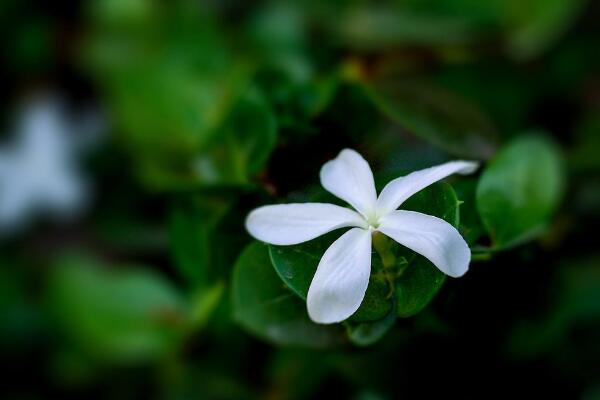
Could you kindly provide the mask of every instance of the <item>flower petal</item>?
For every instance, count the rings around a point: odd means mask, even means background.
[[[376,200],[376,192],[373,175],[368,163],[360,154],[353,150],[349,149],[343,149],[336,158],[324,164],[320,172],[321,185],[328,191],[347,202],[363,215],[366,217],[374,212]]]
[[[352,315],[359,307],[364,297],[368,285],[371,265],[371,231],[358,228],[354,228],[344,234],[329,247],[320,261],[316,272],[309,288],[307,299],[307,307],[309,316],[315,322],[325,324],[343,321]]]
[[[460,277],[468,270],[471,254],[469,247],[458,231],[451,225],[440,218],[412,211],[399,210],[391,213],[381,219],[378,230],[399,243],[424,256],[444,273],[452,277]]]
[[[454,173],[465,174],[469,174],[475,171],[479,163],[467,161],[454,161],[417,171],[393,180],[386,185],[380,194],[377,200],[377,210],[380,217],[396,209],[406,200],[414,194],[436,182]]]
[[[344,227],[367,227],[366,223],[363,217],[353,210],[335,205],[322,203],[307,203],[299,204],[292,204],[272,205],[260,207],[252,211],[246,219],[246,228],[251,235],[257,239],[274,245],[291,245],[300,243],[310,240],[333,230]]]

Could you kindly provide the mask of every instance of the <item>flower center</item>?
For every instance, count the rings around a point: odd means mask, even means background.
[[[380,223],[379,218],[377,215],[373,214],[374,215],[369,215],[366,220],[370,227],[371,227],[374,229],[375,229],[379,228]]]

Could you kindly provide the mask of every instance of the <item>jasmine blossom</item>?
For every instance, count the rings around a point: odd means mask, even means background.
[[[475,172],[478,163],[466,161],[454,161],[411,173],[393,180],[377,196],[372,172],[367,162],[355,150],[345,149],[335,159],[328,162],[322,167],[320,174],[321,183],[324,188],[350,205],[353,209],[325,203],[302,203],[264,206],[251,212],[246,221],[246,228],[256,239],[275,245],[293,245],[308,241],[333,230],[347,227],[351,228],[328,248],[321,259],[310,286],[307,298],[307,312],[313,321],[324,324],[339,322],[348,318],[359,308],[368,286],[371,266],[372,233],[379,232],[425,257],[444,273],[452,277],[460,277],[468,270],[471,254],[469,247],[458,231],[443,219],[417,212],[397,209],[411,196],[430,185],[454,173],[465,174]]]

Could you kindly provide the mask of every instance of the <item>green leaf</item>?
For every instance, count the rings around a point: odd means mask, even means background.
[[[460,203],[452,186],[445,182],[438,182],[422,190],[409,198],[406,202],[401,205],[400,209],[415,211],[434,216],[443,219],[455,227],[458,227],[460,220]]]
[[[175,265],[183,277],[194,286],[205,284],[209,282],[210,278],[208,269],[211,259],[210,255],[211,251],[210,241],[212,232],[219,221],[231,206],[231,201],[225,201],[219,197],[203,196],[201,200],[191,201],[182,201],[172,207],[169,220],[169,229],[172,255]]]
[[[241,53],[236,51],[214,20],[202,14],[200,9],[182,5],[163,10],[149,5],[141,21],[123,29],[119,22],[111,19],[96,21],[86,43],[84,57],[88,67],[101,84],[113,119],[116,123],[117,142],[125,148],[133,160],[137,175],[151,189],[166,190],[204,186],[247,185],[249,181],[264,165],[274,145],[276,132],[275,119],[269,105],[258,91],[250,86],[250,80],[255,68]]]
[[[105,361],[123,363],[137,362],[162,357],[174,350],[179,342],[187,320],[187,313],[182,299],[174,287],[157,275],[147,269],[137,268],[110,268],[90,259],[82,258],[70,258],[62,261],[52,272],[49,293],[49,304],[60,328],[72,342],[93,358]]]
[[[305,301],[308,290],[321,258],[329,246],[341,235],[341,231],[336,231],[302,244],[290,246],[277,246],[269,245],[269,249],[272,263],[279,276],[294,293]],[[351,318],[354,321],[371,321],[383,318],[389,311],[391,307],[390,288],[384,277],[377,273],[382,267],[378,255],[374,254],[372,258],[372,271],[365,297],[359,308]]]
[[[353,323],[348,321],[347,326],[347,334],[350,341],[357,346],[369,346],[380,340],[393,326],[396,320],[396,312],[393,308],[385,318],[372,322]]]
[[[383,50],[404,45],[419,45],[430,46],[456,44],[470,41],[473,36],[472,28],[462,17],[445,16],[434,13],[425,14],[421,11],[413,11],[405,4],[400,7],[379,4],[377,7],[366,3],[364,6],[354,6],[335,19],[336,33],[345,44],[354,48],[372,50]]]
[[[459,231],[467,243],[471,244],[477,241],[485,232],[484,228],[478,213],[476,203],[476,190],[478,182],[476,178],[470,177],[472,178],[462,178],[452,186],[457,194],[457,196],[460,200],[460,220]]]
[[[407,77],[379,77],[364,82],[367,92],[381,112],[413,134],[454,155],[478,159],[491,157],[496,146],[496,137],[493,125],[487,116],[478,108],[464,99],[452,93],[418,79]]]
[[[247,246],[240,256],[235,266],[232,284],[232,300],[235,319],[247,330],[264,339],[279,345],[301,346],[316,348],[323,348],[333,346],[342,342],[342,336],[340,330],[335,327],[315,324],[308,317],[305,303],[291,291],[285,287],[277,275],[273,270],[267,246],[256,242]]]
[[[445,282],[446,277],[443,273],[424,257],[420,256],[416,256],[396,281],[396,288],[395,293],[397,305],[397,314],[401,317],[410,317],[422,311],[431,301]]]
[[[258,90],[249,90],[236,105],[224,126],[209,144],[197,154],[193,161],[193,167],[196,178],[205,184],[224,184],[229,185],[247,183],[249,179],[262,169],[275,145],[277,129],[274,114]]]
[[[512,142],[499,153],[495,157],[485,169],[480,179],[477,189],[477,206],[484,224],[492,239],[495,248],[506,248],[534,237],[541,232],[559,205],[564,187],[563,164],[561,154],[554,144],[542,136],[530,135],[519,138]]]
[[[234,263],[238,254],[248,241],[243,228],[243,211],[237,207],[231,194],[223,193],[204,193],[200,195],[193,195],[183,196],[174,203],[171,209],[169,221],[170,244],[174,265],[192,288],[207,288],[226,278]]]
[[[560,38],[575,21],[586,3],[584,0],[572,0],[568,1],[556,0],[546,0],[542,1],[518,2],[518,6],[513,7],[512,22],[512,26],[508,34],[508,49],[513,56],[519,59],[529,59],[538,55],[549,47]]]
[[[195,10],[186,14],[180,10],[171,9],[167,13],[154,10],[144,22],[128,29],[101,22],[97,23],[85,46],[84,57],[89,68],[102,84],[111,111],[116,120],[120,138],[134,151],[142,151],[155,158],[166,152],[188,155],[213,137],[226,118],[247,85],[251,74],[251,68],[236,56],[215,25]]]
[[[218,282],[211,287],[199,289],[193,296],[190,301],[190,315],[188,328],[188,332],[194,332],[204,327],[219,305],[225,291],[225,284],[222,282]]]

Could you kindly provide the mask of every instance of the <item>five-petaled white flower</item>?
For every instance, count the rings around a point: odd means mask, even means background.
[[[451,225],[440,218],[412,211],[396,210],[404,201],[426,187],[454,173],[465,174],[475,172],[478,163],[465,161],[454,161],[411,173],[388,182],[377,198],[372,171],[361,155],[349,148],[341,151],[337,158],[326,163],[320,171],[321,184],[328,191],[350,204],[356,211],[336,205],[323,203],[303,203],[263,206],[251,212],[246,221],[246,229],[257,239],[275,245],[292,245],[302,243],[339,228],[348,227],[352,228],[335,241],[322,256],[308,291],[307,302],[308,314],[313,321],[326,324],[343,321],[352,315],[359,307],[364,297],[369,281],[371,266],[371,241],[373,232],[380,232],[425,257],[444,273],[453,277],[460,277],[467,271],[471,256],[469,247],[458,231]]]

